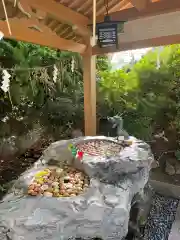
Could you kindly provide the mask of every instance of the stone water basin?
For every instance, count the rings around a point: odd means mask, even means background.
[[[13,190],[22,189],[32,184],[32,179],[36,173],[45,169],[52,169],[51,163],[53,163],[54,170],[61,169],[66,165],[71,174],[82,173],[88,180],[86,191],[76,192],[74,196],[71,190],[64,198],[59,191],[60,196],[55,196],[54,193],[44,194],[52,197],[45,196],[37,191],[36,197],[27,196],[27,190],[21,197],[11,194],[0,205],[0,224],[6,228],[8,233],[26,240],[39,239],[46,239],[59,240],[60,235],[63,240],[67,240],[72,237],[91,238],[98,237],[105,240],[114,239],[123,239],[126,235],[128,231],[129,215],[133,197],[137,194],[143,194],[144,187],[148,181],[150,167],[153,157],[148,145],[142,142],[135,141],[129,146],[122,147],[119,153],[107,157],[103,156],[92,155],[85,153],[81,162],[78,158],[73,159],[72,155],[68,148],[69,143],[79,147],[82,143],[97,139],[101,141],[106,139],[114,144],[113,139],[104,137],[89,137],[76,139],[59,141],[52,144],[46,149],[42,156],[35,165],[21,176],[16,183]],[[59,182],[53,174],[54,179],[50,181]],[[131,164],[124,164],[129,161]],[[14,240],[17,238],[9,238]]]

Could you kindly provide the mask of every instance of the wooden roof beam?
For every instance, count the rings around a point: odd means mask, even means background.
[[[180,34],[174,34],[176,35],[172,35],[159,37],[148,39],[141,40],[129,42],[121,42],[120,46],[118,49],[115,47],[101,48],[98,46],[93,47],[93,55],[102,55],[106,54],[113,53],[130,50],[145,48],[153,47],[164,46],[174,44],[179,44],[180,42]]]
[[[8,30],[6,21],[0,21],[0,28],[3,33],[5,38],[14,39],[27,42],[31,42],[32,43],[50,47],[62,50],[76,52],[82,54],[84,53],[86,49],[86,45],[78,43],[75,42],[71,40],[67,40],[57,36],[57,35],[43,33],[35,30],[30,29],[28,24],[26,22],[22,23],[21,21],[13,21],[13,19],[10,23],[11,28],[12,32],[12,35],[10,35]]]
[[[146,8],[141,11],[138,11],[135,7],[133,8],[126,9],[115,12],[110,13],[111,19],[115,21],[123,21],[134,20],[140,18],[151,16],[155,16],[160,14],[174,12],[180,10],[180,1],[178,0],[161,0],[157,2],[152,2],[148,3]],[[104,19],[104,15],[97,17],[97,22],[102,22]]]
[[[151,1],[147,0],[130,0],[130,1],[135,8],[140,11],[144,9],[149,5],[147,4]]]
[[[130,1],[128,0],[121,0],[123,1],[119,1],[115,6],[110,8],[109,11],[109,13],[113,12],[118,11],[121,9],[122,10],[128,8],[130,7],[128,6],[132,7],[132,5]]]
[[[54,18],[64,23],[66,23],[72,26],[76,26],[75,27],[80,35],[85,36],[91,35],[90,34],[90,32],[87,26],[89,23],[89,19],[83,15],[77,12],[76,12],[69,8],[61,4],[56,2],[53,0],[21,0],[23,6],[23,1],[29,4],[29,6],[30,6],[38,10],[38,9],[44,12],[48,13]]]

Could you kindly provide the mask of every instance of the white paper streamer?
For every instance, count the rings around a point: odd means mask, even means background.
[[[0,40],[2,40],[4,36],[3,32],[0,31]]]
[[[7,70],[3,70],[3,77],[2,78],[3,80],[1,88],[6,94],[9,90],[10,84],[10,79],[11,75],[9,74]]]
[[[75,62],[74,58],[72,58],[71,65],[71,71],[74,72],[75,66]]]
[[[56,84],[58,74],[58,70],[56,66],[57,65],[54,65],[53,76],[53,80]]]

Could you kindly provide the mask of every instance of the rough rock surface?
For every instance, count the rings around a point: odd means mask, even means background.
[[[149,148],[144,149],[143,154],[135,153],[137,147],[133,149],[134,156],[131,156],[131,150],[129,153],[131,159],[138,156],[139,161],[147,161],[146,165],[136,169],[136,173],[121,174],[117,174],[113,184],[106,182],[100,180],[97,175],[97,167],[90,169],[90,164],[88,169],[82,163],[72,161],[71,153],[68,149],[68,144],[77,142],[83,138],[74,140],[62,141],[54,143],[45,151],[43,155],[33,168],[24,173],[16,183],[13,190],[16,189],[17,197],[13,192],[6,196],[3,203],[0,204],[0,240],[5,240],[7,235],[9,240],[24,239],[28,240],[37,239],[44,239],[59,240],[61,238],[66,240],[70,237],[80,237],[85,238],[100,237],[105,240],[112,239],[119,240],[126,236],[128,229],[129,214],[133,197],[138,193],[143,195],[143,190],[148,180],[151,161],[153,160],[151,153]],[[46,166],[46,164],[61,165],[62,161],[79,164],[77,167],[91,173],[90,187],[85,193],[77,197],[61,198],[54,198],[21,196],[17,190],[25,189],[34,172],[38,170],[42,165]],[[116,165],[121,170],[118,164],[118,159],[115,159]],[[93,174],[93,169],[95,169],[96,174]],[[109,175],[113,174],[111,169]],[[104,165],[99,165],[100,169]],[[103,176],[108,176],[106,172]],[[113,158],[111,162],[113,165]],[[126,158],[128,157],[126,152]]]
[[[137,171],[141,168],[145,167],[149,168],[154,160],[153,156],[150,149],[149,145],[132,137],[128,140],[132,141],[132,145],[126,147],[120,151],[118,155],[106,158],[105,156],[101,158],[97,156],[94,156],[84,155],[83,160],[83,168],[87,174],[91,177],[96,177],[101,179],[102,180],[113,181],[113,182],[118,180],[120,175],[132,173]],[[99,137],[99,139],[106,139],[106,137]],[[77,140],[77,144],[78,143],[82,140]],[[89,137],[89,139],[94,139],[91,137]]]

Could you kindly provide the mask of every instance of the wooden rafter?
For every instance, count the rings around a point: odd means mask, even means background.
[[[135,7],[118,11],[116,12],[112,12],[110,15],[112,20],[118,21],[133,20],[140,18],[151,16],[155,16],[159,14],[167,13],[176,11],[180,10],[180,1],[178,0],[162,0],[154,3],[152,2],[148,3],[147,7],[143,10],[142,11],[138,11]],[[97,19],[97,22],[99,22],[103,21],[104,17],[104,14],[103,16],[99,16]]]
[[[87,26],[89,23],[89,19],[83,15],[78,13],[67,7],[66,7],[63,5],[54,1],[55,0],[21,0],[23,6],[23,2],[28,3],[30,7],[37,9],[50,14],[55,19],[73,26],[75,25],[78,30],[78,33],[85,36],[90,35],[90,32]]]
[[[121,1],[120,1],[114,6],[109,9],[109,13],[113,12],[118,11],[121,9],[128,8],[128,6],[132,7],[132,5],[129,0],[123,0]]]
[[[149,5],[147,4],[151,1],[147,0],[130,0],[130,1],[135,8],[140,11],[144,9]]]
[[[27,18],[20,18],[22,19],[16,18],[14,18],[10,21],[11,25],[13,21],[13,24],[21,24],[21,25],[26,27],[27,28],[33,28],[39,31],[40,32],[44,33],[46,35],[53,35],[57,36],[55,32],[54,32],[48,27],[44,24],[40,22],[35,18],[25,19]]]
[[[9,34],[6,21],[0,21],[0,28],[6,38],[9,38],[32,43],[50,47],[58,49],[70,51],[74,52],[78,52],[82,54],[83,54],[87,47],[83,44],[77,43],[71,40],[67,40],[59,37],[56,35],[46,31],[45,27],[43,32],[41,32],[30,29],[30,23],[34,23],[32,22],[28,22],[20,20],[18,22],[17,18],[15,21],[10,21],[10,23],[12,31],[12,35],[9,35]]]

